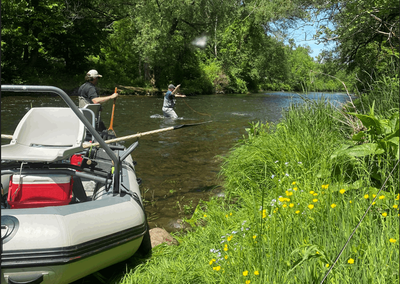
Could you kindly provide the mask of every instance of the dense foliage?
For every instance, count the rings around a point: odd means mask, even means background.
[[[355,82],[354,76],[349,76],[335,59],[336,53],[324,52],[317,61],[310,56],[310,49],[306,46],[298,46],[292,41],[287,42],[285,36],[286,29],[295,27],[300,19],[309,20],[317,7],[321,10],[333,10],[342,4],[318,6],[318,1],[274,1],[260,0],[238,1],[183,0],[163,1],[132,1],[108,0],[104,1],[54,0],[15,1],[7,0],[2,2],[2,60],[1,65],[2,83],[14,83],[53,84],[72,87],[82,82],[85,72],[94,67],[104,74],[103,87],[118,85],[164,88],[169,82],[181,83],[186,93],[222,93],[235,92],[242,93],[261,90],[293,90],[297,91],[318,90],[344,90],[342,80],[351,88]],[[381,59],[370,61],[355,58],[349,66],[360,66],[352,71],[370,71],[356,62],[361,62],[370,67],[378,61],[381,69],[386,66]],[[352,46],[353,37],[341,38],[342,53]],[[332,12],[332,20],[344,26],[342,14]],[[383,46],[384,50],[392,58],[389,47],[398,48],[394,40]],[[336,33],[344,33],[346,29],[339,29]],[[352,53],[360,53],[359,48]],[[377,53],[381,47],[376,46]],[[393,35],[398,35],[394,29]]]

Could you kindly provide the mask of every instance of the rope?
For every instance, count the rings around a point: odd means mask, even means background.
[[[384,183],[371,203],[364,214],[359,222],[347,240],[344,246],[341,250],[331,267],[326,274],[322,280],[320,284],[324,283],[325,280],[330,273],[333,268],[342,254],[344,250],[350,241],[353,236],[355,232],[358,228],[368,212],[372,206],[387,182],[390,176],[391,176],[395,169],[398,165],[400,160],[398,160],[396,164],[386,179]]]
[[[191,107],[187,104],[186,100],[183,100],[188,107],[194,112],[199,113],[197,114],[209,116],[211,117],[211,115],[207,113],[201,113],[196,111]]]

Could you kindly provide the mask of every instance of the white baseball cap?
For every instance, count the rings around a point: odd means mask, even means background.
[[[103,76],[99,74],[97,70],[91,69],[93,70],[91,70],[87,72],[87,76],[91,77],[92,78],[101,77]]]

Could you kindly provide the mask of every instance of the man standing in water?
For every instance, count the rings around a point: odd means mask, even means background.
[[[99,77],[102,77],[97,70],[91,69],[93,70],[88,71],[85,77],[86,82],[80,86],[78,90],[79,102],[79,107],[81,108],[88,104],[101,104],[107,101],[118,97],[118,93],[114,93],[110,96],[100,97],[95,86],[97,85]],[[101,119],[98,124],[98,131],[102,131],[107,129]],[[101,106],[100,109],[101,111]]]
[[[164,116],[165,117],[178,118],[178,116],[174,110],[175,104],[175,97],[186,97],[186,95],[175,94],[175,93],[178,89],[180,87],[180,83],[176,88],[173,84],[168,85],[168,90],[164,96],[163,106],[162,109]]]

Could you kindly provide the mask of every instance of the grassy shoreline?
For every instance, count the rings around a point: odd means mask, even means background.
[[[177,246],[160,245],[155,248],[152,256],[125,274],[119,283],[319,283],[332,267],[325,283],[348,283],[359,279],[360,283],[397,283],[399,279],[399,213],[398,168],[390,175],[398,159],[398,137],[392,146],[368,155],[348,155],[349,150],[372,144],[368,142],[354,142],[355,132],[354,125],[342,122],[350,115],[337,109],[327,101],[321,100],[291,107],[283,116],[283,120],[275,125],[250,124],[247,136],[233,148],[222,166],[221,175],[225,180],[226,197],[199,203],[191,219],[186,220],[192,227],[191,231],[174,234],[181,245]],[[393,114],[386,113],[377,118],[365,113],[370,119],[393,125],[392,133],[386,132],[377,138],[373,138],[368,131],[364,130],[369,139],[382,139],[398,136],[398,116],[393,118]],[[379,102],[378,109],[398,109],[398,98]],[[336,263],[336,258],[363,215],[368,210],[366,216]],[[345,144],[348,148],[339,152]],[[385,178],[389,181],[382,187]]]

